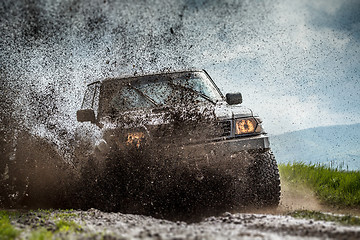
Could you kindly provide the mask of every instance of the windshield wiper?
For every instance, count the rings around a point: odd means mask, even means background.
[[[216,102],[215,102],[208,96],[189,87],[188,87],[181,85],[175,84],[169,81],[169,84],[174,87],[179,87],[192,92],[213,104],[216,105]]]
[[[158,107],[159,106],[154,99],[153,99],[144,93],[139,89],[133,86],[129,83],[128,86],[129,87],[134,90],[142,96],[152,104],[156,107]]]

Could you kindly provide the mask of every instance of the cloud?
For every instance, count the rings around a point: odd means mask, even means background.
[[[360,51],[360,40],[353,37],[353,32],[339,28],[335,23],[339,21],[338,16],[347,14],[346,10],[352,13],[353,9],[348,6],[355,2],[348,2],[337,1],[332,5],[326,1],[282,1],[275,5],[262,26],[263,31],[259,31],[257,38],[250,38],[235,45],[223,52],[209,56],[210,62],[218,58],[222,60],[219,64],[209,71],[218,81],[223,91],[228,92],[237,89],[244,94],[244,103],[253,108],[264,117],[265,121],[271,122],[268,126],[268,132],[277,133],[317,126],[360,122],[358,103],[360,96]],[[318,19],[328,23],[323,25]]]

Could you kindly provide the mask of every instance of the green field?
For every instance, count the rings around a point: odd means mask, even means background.
[[[321,201],[334,206],[345,207],[352,207],[356,208],[360,207],[360,171],[342,171],[318,165],[308,165],[301,163],[293,163],[291,164],[280,164],[279,168],[281,180],[294,187],[301,186],[305,186],[313,190]]]

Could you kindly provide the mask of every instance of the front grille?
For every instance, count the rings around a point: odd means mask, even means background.
[[[231,121],[221,121],[223,122],[219,122],[219,124],[222,130],[221,136],[223,137],[224,136],[230,136],[231,134]]]

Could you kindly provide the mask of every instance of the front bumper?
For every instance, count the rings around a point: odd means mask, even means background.
[[[270,146],[269,140],[266,135],[258,135],[249,137],[228,139],[216,141],[186,145],[179,147],[172,148],[165,152],[166,156],[168,151],[173,156],[175,154],[177,158],[194,166],[202,166],[200,165],[212,166],[218,168],[230,169],[239,164],[247,164],[252,161],[251,152],[260,152],[269,150]]]
[[[256,136],[250,136],[239,138],[228,139],[202,143],[184,145],[182,146],[168,146],[168,149],[161,150],[161,156],[165,159],[172,159],[175,163],[182,167],[186,166],[191,169],[201,172],[208,171],[220,172],[226,175],[229,174],[238,176],[245,175],[248,168],[255,160],[252,152],[261,152],[269,150],[270,146],[268,137],[265,135],[258,135]]]
[[[261,134],[262,135],[253,136],[249,137],[237,138],[228,139],[204,143],[200,143],[191,145],[188,145],[184,148],[205,148],[210,150],[213,149],[221,149],[229,153],[235,153],[243,151],[260,150],[265,150],[270,148],[269,138],[265,135]]]

